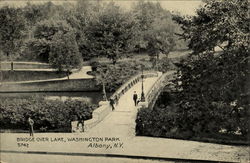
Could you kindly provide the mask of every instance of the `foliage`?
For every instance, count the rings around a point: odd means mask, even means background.
[[[171,70],[175,70],[178,68],[174,65],[173,60],[169,59],[165,57],[163,58],[161,58],[158,62],[156,66],[157,70],[162,72],[166,72]]]
[[[52,40],[54,35],[58,32],[61,32],[66,33],[70,31],[72,31],[72,27],[69,26],[66,21],[61,20],[57,20],[49,19],[50,20],[45,20],[38,23],[35,28],[34,33],[34,37],[38,39],[41,39]]]
[[[91,20],[86,28],[86,32],[85,33],[87,38],[88,44],[90,48],[92,57],[97,56],[104,56],[112,60],[115,65],[117,59],[121,57],[122,53],[126,52],[129,49],[130,43],[133,37],[133,31],[135,23],[132,16],[130,18],[130,14],[122,12],[119,7],[114,5],[114,3],[109,3],[103,10],[102,12]]]
[[[50,46],[53,36],[59,31],[63,32],[74,31],[77,44],[80,54],[85,61],[96,57],[100,57],[104,56],[112,60],[114,64],[116,63],[119,58],[126,57],[127,53],[143,50],[149,52],[152,56],[156,56],[160,53],[166,54],[173,49],[178,39],[174,34],[179,27],[177,24],[172,21],[170,12],[162,8],[159,3],[143,2],[138,2],[132,11],[124,11],[113,3],[101,3],[98,1],[93,1],[79,0],[75,6],[68,3],[65,5],[56,5],[51,2],[36,4],[27,3],[23,8],[13,9],[13,11],[17,12],[16,17],[18,16],[18,21],[14,18],[10,20],[9,28],[15,28],[11,22],[16,21],[17,24],[24,23],[26,28],[22,29],[26,35],[25,39],[20,39],[13,41],[9,41],[14,45],[19,45],[23,48],[17,48],[18,53],[22,55],[21,57],[25,58],[29,57],[32,60],[38,60],[48,62],[50,50]],[[24,45],[17,41],[25,41]],[[14,48],[5,48],[10,49],[14,50]],[[4,8],[1,9],[3,12]]]
[[[35,58],[39,58],[44,61],[48,62],[49,56],[49,55],[51,48],[50,49],[53,39],[54,35],[59,32],[65,33],[70,32],[74,31],[73,30],[65,21],[61,20],[55,20],[51,18],[52,19],[46,20],[44,20],[36,24],[35,28],[33,33],[34,37],[27,41],[26,46],[27,46],[27,50],[31,52],[33,56],[34,54],[36,55]]]
[[[83,59],[86,60],[90,59],[90,54],[89,56],[90,50],[89,46],[88,48],[86,37],[85,34],[85,30],[88,22],[89,22],[91,10],[89,4],[86,4],[86,6],[80,7],[82,6],[78,4],[77,7],[73,8],[67,8],[62,11],[64,12],[60,14],[61,19],[66,21],[74,30],[75,31],[76,39],[79,51],[80,52]],[[79,1],[77,2],[79,3]]]
[[[249,55],[245,52],[241,50],[239,51],[231,51],[226,53],[232,57],[225,57],[221,56],[220,58],[212,56],[208,56],[198,60],[188,60],[180,65],[181,75],[179,71],[178,79],[175,81],[182,84],[177,86],[177,89],[181,89],[178,98],[180,99],[179,104],[180,110],[182,110],[183,114],[189,114],[191,113],[197,116],[187,116],[189,121],[198,121],[202,130],[206,130],[209,126],[210,122],[216,122],[217,125],[213,132],[217,132],[221,129],[227,129],[228,132],[236,132],[240,128],[241,133],[245,135],[248,131],[247,124],[249,123],[248,118],[249,100],[248,102],[249,94],[246,89],[247,83],[247,73],[249,77],[249,71],[246,67],[247,62],[243,62],[238,65],[242,60],[240,56]],[[224,123],[227,116],[230,121],[234,119],[234,123],[230,122],[231,127],[229,128]],[[231,105],[236,102],[236,106]],[[237,123],[236,119],[240,120]],[[218,116],[221,116],[221,120]],[[193,125],[194,128],[197,125]]]
[[[249,37],[249,20],[247,8],[247,1],[230,0],[226,1],[213,1],[206,1],[206,5],[197,11],[197,15],[191,18],[175,17],[174,19],[181,23],[184,32],[182,33],[183,37],[189,40],[189,48],[194,51],[187,59],[182,61],[178,66],[177,78],[173,81],[175,86],[171,95],[175,94],[171,104],[164,104],[163,101],[167,101],[166,96],[160,96],[160,103],[152,110],[142,110],[138,113],[137,120],[137,126],[138,134],[143,135],[182,138],[186,139],[195,138],[236,139],[242,139],[247,140],[249,131],[249,89],[247,89],[249,77],[249,50],[247,38]],[[220,45],[222,51],[218,52],[213,51]]]
[[[247,127],[247,119],[243,115],[247,113],[243,110],[241,110],[237,113],[232,111],[231,114],[226,113],[231,111],[227,106],[223,104],[213,103],[213,107],[211,107],[209,111],[199,108],[200,110],[198,113],[196,109],[189,109],[187,108],[183,111],[184,108],[179,108],[176,104],[178,101],[178,92],[176,95],[172,92],[163,92],[156,102],[156,104],[152,110],[145,108],[140,109],[137,115],[136,122],[136,134],[139,135],[159,137],[175,138],[186,139],[199,140],[215,139],[216,143],[222,140],[225,142],[232,140],[239,141],[237,140],[247,141],[248,139],[247,135],[243,134],[244,135],[236,135],[234,128],[239,126],[239,121],[238,116],[240,115],[240,120],[245,119],[245,123],[242,123],[242,126]],[[228,132],[222,132],[221,127]],[[169,90],[170,88],[165,89]]]
[[[24,98],[13,99],[7,98],[1,98],[0,107],[1,116],[0,117],[1,128],[14,129],[23,129],[28,128],[27,117],[31,116],[34,121],[34,130],[45,129],[49,130],[54,129],[59,129],[64,128],[64,131],[70,131],[71,121],[74,120],[76,116],[82,115],[85,120],[91,118],[93,109],[93,106],[84,102],[76,100],[68,100],[64,101],[54,100],[45,100],[39,97],[33,98],[24,99]]]
[[[13,59],[16,58],[17,54],[20,53],[21,47],[23,43],[23,38],[25,38],[26,34],[25,32],[26,28],[26,21],[22,12],[21,9],[6,6],[0,8],[0,20],[1,24],[0,29],[0,51],[2,51],[5,56],[10,57],[9,59]]]
[[[176,119],[178,115],[174,112],[170,112],[166,109],[170,109],[168,108],[155,108],[155,110],[150,110],[146,108],[141,108],[143,109],[140,109],[137,115],[136,122],[136,135],[154,136],[157,137],[166,137],[168,133],[169,134],[174,134],[169,130],[174,130],[174,127],[172,126],[175,126],[179,123],[176,123]]]
[[[139,52],[140,51],[142,50],[148,52],[148,53],[151,57],[154,64],[153,66],[157,65],[156,64],[156,61],[159,60],[159,56],[161,53],[166,55],[175,47],[175,43],[178,37],[174,35],[175,31],[176,30],[178,26],[173,22],[172,17],[172,16],[169,11],[163,9],[159,3],[158,3],[139,1],[132,11],[135,17],[135,19],[138,25],[137,26],[137,34],[135,44],[135,46]]]
[[[191,126],[183,126],[183,129],[188,129],[195,133],[205,132],[212,133],[218,133],[221,129],[225,129],[228,134],[238,132],[245,136],[249,131],[248,127],[249,123],[249,90],[246,89],[249,78],[249,62],[248,64],[249,52],[248,42],[249,32],[249,20],[247,8],[247,1],[229,0],[231,1],[213,1],[206,1],[205,6],[197,11],[197,16],[187,19],[180,17],[174,18],[181,24],[184,31],[183,37],[189,40],[189,47],[193,50],[193,54],[179,65],[178,77],[175,82],[177,90],[179,90],[178,101],[179,112],[183,115],[183,123],[195,124]],[[221,52],[214,52],[215,47],[221,47]]]
[[[104,83],[107,90],[110,91],[114,91],[116,90],[125,82],[132,76],[136,74],[141,72],[141,67],[143,64],[144,70],[148,70],[151,68],[151,64],[146,63],[148,62],[136,61],[125,61],[123,62],[119,62],[115,65],[111,65],[101,64],[97,67],[97,70],[94,75],[96,76],[97,83],[100,85],[103,83]],[[119,79],[118,77],[119,75]]]
[[[78,48],[75,38],[75,34],[71,32],[69,32],[65,34],[61,32],[57,32],[53,37],[50,49],[51,49],[49,55],[49,62],[52,66],[56,68],[60,71],[65,70],[69,71],[80,66],[82,58],[81,57]]]
[[[189,40],[189,48],[193,50],[195,54],[213,50],[217,46],[221,47],[222,49],[226,48],[239,47],[243,46],[244,47],[248,46],[247,42],[248,40],[247,34],[249,33],[249,22],[248,1],[246,0],[241,1],[237,0],[221,1],[211,0],[206,2],[205,6],[197,10],[197,16],[192,17],[188,17],[174,16],[174,20],[180,24],[184,32],[180,34],[183,38]]]
[[[22,35],[14,40],[10,40],[5,49],[10,51],[10,53],[20,53],[20,58],[28,58],[31,60],[38,60],[48,62],[50,50],[50,46],[53,35],[59,31],[66,32],[74,30],[76,42],[83,59],[88,60],[97,57],[104,56],[112,60],[115,65],[118,58],[126,57],[127,53],[143,50],[147,51],[154,57],[161,53],[167,54],[177,43],[178,47],[182,47],[178,37],[173,34],[180,31],[178,25],[171,20],[172,14],[168,11],[162,8],[159,3],[154,3],[141,1],[136,4],[132,11],[124,11],[113,3],[103,3],[96,1],[78,0],[75,6],[69,3],[62,5],[57,5],[51,2],[35,4],[29,2],[22,8],[15,8],[5,7],[1,8],[2,14],[3,15],[12,13],[13,18],[9,19],[9,25],[5,23],[8,26],[1,26],[4,30],[17,28],[21,29],[15,29],[16,34],[21,31]],[[12,31],[8,30],[8,32],[1,32],[1,35]],[[7,9],[11,12],[7,13]],[[12,46],[11,49],[7,47]],[[0,21],[4,22],[5,20]]]
[[[132,10],[132,12],[138,25],[137,34],[137,39],[136,48],[143,50],[143,49],[147,51],[152,55],[158,55],[160,52],[166,54],[175,46],[175,42],[180,38],[176,35],[173,34],[180,30],[179,27],[172,19],[172,14],[167,10],[163,9],[160,3],[147,2],[143,1],[139,1],[134,7]]]
[[[22,11],[29,27],[33,27],[35,24],[39,22],[50,18],[54,16],[59,13],[59,11],[63,10],[62,7],[63,6],[53,4],[52,2],[47,2],[39,4],[32,4],[29,2],[27,2],[27,5],[23,7]]]
[[[155,23],[151,26],[153,26],[152,29],[148,30],[145,35],[144,38],[147,42],[147,49],[149,53],[149,55],[154,57],[155,55],[159,60],[159,55],[160,53],[167,54],[172,50],[175,44],[174,41],[174,30],[173,32],[174,27],[168,24],[168,22],[162,18],[155,21]]]
[[[97,69],[100,65],[101,67],[101,63],[97,61],[93,60],[92,59],[89,63],[90,67],[91,65],[92,71],[96,72],[94,71],[97,71]]]

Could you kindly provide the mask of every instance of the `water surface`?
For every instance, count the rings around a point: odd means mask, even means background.
[[[35,93],[0,93],[0,98],[3,97],[9,97],[18,98],[36,96],[43,96],[47,99],[54,100],[58,99],[63,101],[67,99],[70,99],[75,100],[73,99],[83,100],[88,102],[92,104],[98,104],[102,99],[102,93],[100,92],[37,92]],[[107,95],[109,98],[112,94],[113,93],[108,93]]]

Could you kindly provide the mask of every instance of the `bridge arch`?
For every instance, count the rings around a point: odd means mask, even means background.
[[[145,107],[151,109],[153,108],[156,102],[158,97],[164,88],[171,79],[173,79],[175,72],[176,71],[169,71],[165,73],[160,76],[157,81],[153,84],[148,93],[147,93],[145,98],[146,100],[145,102],[140,104],[142,106],[140,107]],[[160,73],[159,71],[158,73]]]

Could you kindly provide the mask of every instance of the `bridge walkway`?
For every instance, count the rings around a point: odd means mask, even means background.
[[[138,107],[134,106],[133,95],[134,91],[136,91],[138,95],[139,99],[141,95],[141,88],[142,84],[141,81],[140,81],[128,90],[119,100],[118,105],[115,105],[115,110],[108,115],[105,119],[96,126],[89,131],[88,130],[88,135],[114,136],[131,137],[135,136],[135,123],[136,115]],[[153,84],[157,81],[158,77],[152,77],[144,79],[144,90],[145,96]]]

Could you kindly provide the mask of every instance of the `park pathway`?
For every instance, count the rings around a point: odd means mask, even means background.
[[[69,79],[90,79],[95,78],[91,75],[88,75],[87,72],[92,71],[92,70],[91,66],[83,66],[80,70],[74,69],[70,75],[69,75]],[[28,83],[41,82],[56,81],[63,80],[67,80],[68,78],[68,77],[64,77],[62,78],[58,78],[42,80],[30,80],[26,81],[10,82],[2,82],[2,84],[15,84]],[[53,72],[58,70],[52,69],[17,69],[14,71],[36,71]]]

